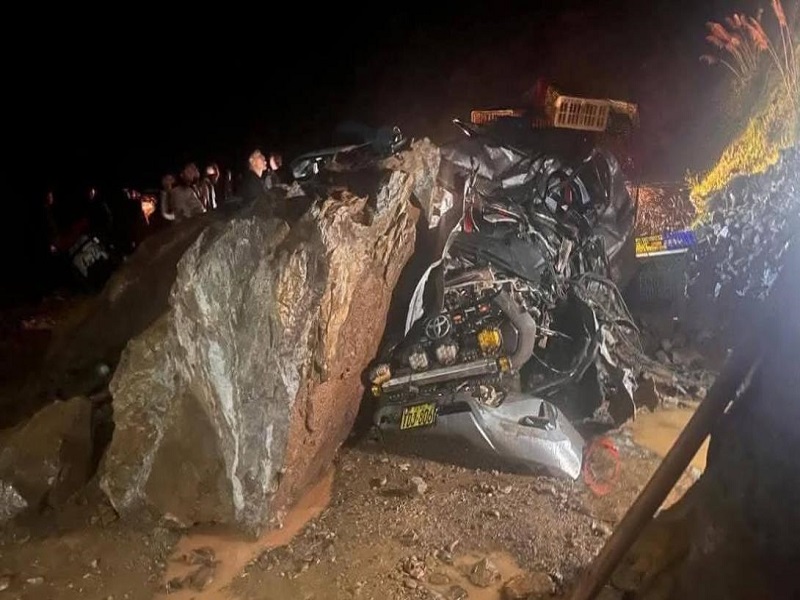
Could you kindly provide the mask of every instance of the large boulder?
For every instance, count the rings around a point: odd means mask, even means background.
[[[58,506],[83,487],[92,475],[93,463],[92,406],[86,398],[75,398],[65,402],[57,402],[43,408],[27,421],[0,434],[0,503],[3,507],[0,511],[0,521],[10,518],[25,508],[38,509],[47,506]]]
[[[377,352],[393,290],[403,268],[413,252],[418,211],[410,202],[416,176],[401,163],[382,172],[374,194],[358,196],[343,187],[314,202],[298,221],[291,225],[256,205],[227,218],[219,218],[207,226],[179,261],[169,297],[169,309],[126,347],[110,385],[116,429],[100,469],[100,485],[122,516],[164,518],[186,525],[203,522],[231,524],[254,534],[264,528],[330,465],[335,452],[350,432],[364,391],[362,372]]]

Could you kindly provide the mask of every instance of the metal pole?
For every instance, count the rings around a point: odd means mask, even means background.
[[[736,397],[741,385],[747,381],[758,363],[759,345],[751,336],[749,343],[740,345],[715,383],[644,488],[582,578],[572,595],[570,600],[592,600],[606,583],[621,560],[659,508],[732,400]]]

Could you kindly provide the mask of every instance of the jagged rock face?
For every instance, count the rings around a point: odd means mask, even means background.
[[[0,512],[0,521],[10,518],[25,508],[39,509],[45,506],[58,506],[85,485],[92,473],[93,444],[92,439],[92,406],[85,398],[75,398],[66,402],[57,402],[44,408],[23,424],[13,429],[4,431],[0,440],[0,503],[4,504]]]
[[[392,170],[371,200],[341,190],[314,204],[293,227],[254,209],[210,225],[180,260],[166,313],[127,346],[112,382],[115,434],[101,466],[101,486],[121,515],[166,517],[186,525],[199,522],[230,523],[253,533],[262,529],[332,462],[334,453],[349,433],[363,395],[362,372],[377,351],[393,289],[414,248],[417,211],[410,202],[415,176],[402,170]]]

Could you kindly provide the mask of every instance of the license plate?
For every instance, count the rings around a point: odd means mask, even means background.
[[[402,412],[400,424],[400,429],[403,430],[428,426],[435,424],[437,415],[436,407],[436,403],[424,403],[411,406],[405,407]]]

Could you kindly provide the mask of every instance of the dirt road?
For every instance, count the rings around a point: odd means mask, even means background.
[[[395,454],[381,443],[363,441],[340,452],[333,473],[311,490],[295,510],[284,518],[284,528],[254,541],[213,530],[193,531],[188,536],[163,526],[141,532],[132,524],[120,523],[97,489],[77,497],[67,508],[2,531],[0,541],[0,599],[63,599],[90,598],[123,600],[160,598],[290,599],[389,598],[408,599],[441,598],[500,599],[503,584],[524,572],[555,592],[563,590],[600,547],[658,463],[657,455],[635,444],[629,428],[612,437],[620,453],[620,474],[610,494],[596,497],[584,483],[477,469]],[[669,501],[674,501],[692,482],[686,475]]]

